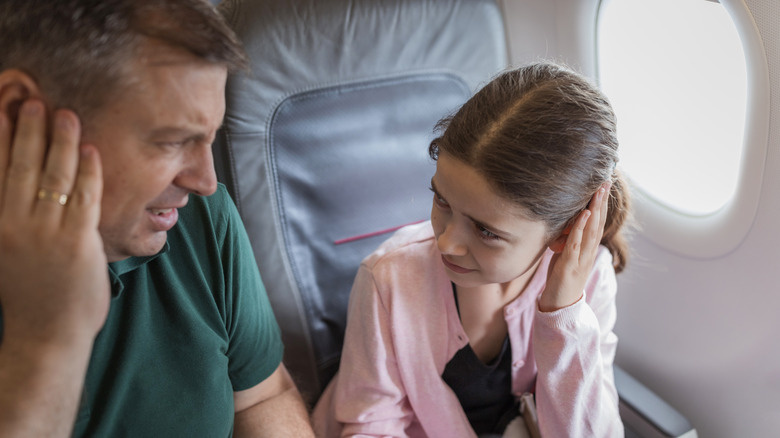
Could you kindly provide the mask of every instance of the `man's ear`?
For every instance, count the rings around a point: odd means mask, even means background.
[[[0,113],[6,114],[14,123],[17,117],[19,108],[24,101],[30,98],[42,98],[38,85],[29,75],[18,69],[10,69],[0,72]]]

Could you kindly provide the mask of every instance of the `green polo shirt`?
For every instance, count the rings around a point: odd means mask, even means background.
[[[232,435],[234,413],[233,392],[251,388],[266,379],[281,363],[283,350],[279,330],[263,286],[247,236],[235,207],[224,187],[220,186],[217,193],[207,198],[191,195],[188,206],[180,210],[179,223],[169,232],[166,247],[156,256],[129,259],[109,264],[113,295],[108,319],[96,339],[74,432],[74,437],[228,437]]]

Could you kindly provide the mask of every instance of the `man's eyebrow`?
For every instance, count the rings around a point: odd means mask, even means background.
[[[507,237],[512,235],[511,233],[504,231],[485,222],[477,219],[469,215],[464,214],[467,218],[477,225],[486,229],[493,233],[502,237]],[[431,177],[431,188],[438,197],[442,197],[433,180]]]
[[[207,137],[204,133],[191,130],[183,128],[173,127],[163,127],[161,128],[153,129],[150,134],[150,137],[154,138],[171,136],[180,137],[185,137],[186,140],[190,140],[199,141],[204,139]]]
[[[151,130],[150,134],[154,136],[167,135],[187,135],[195,133],[191,130],[184,128],[177,127],[173,126],[167,126],[163,127],[156,128]]]

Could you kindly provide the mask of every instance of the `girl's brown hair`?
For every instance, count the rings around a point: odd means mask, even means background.
[[[430,144],[429,155],[436,160],[441,151],[474,167],[501,194],[524,208],[530,219],[545,221],[552,239],[559,236],[580,211],[586,208],[591,197],[604,182],[611,181],[612,185],[604,234],[601,243],[611,251],[616,272],[622,272],[629,258],[624,228],[630,213],[630,196],[627,184],[615,168],[618,158],[615,115],[606,97],[584,77],[564,67],[550,63],[536,63],[500,74],[479,91],[452,116],[442,119],[436,126],[441,135]]]

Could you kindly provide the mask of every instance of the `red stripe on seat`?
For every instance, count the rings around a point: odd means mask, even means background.
[[[424,220],[417,221],[393,227],[386,229],[364,234],[350,237],[334,241],[334,244],[337,245],[343,244],[384,234],[390,233],[395,231],[406,226],[420,223],[426,221]]]

